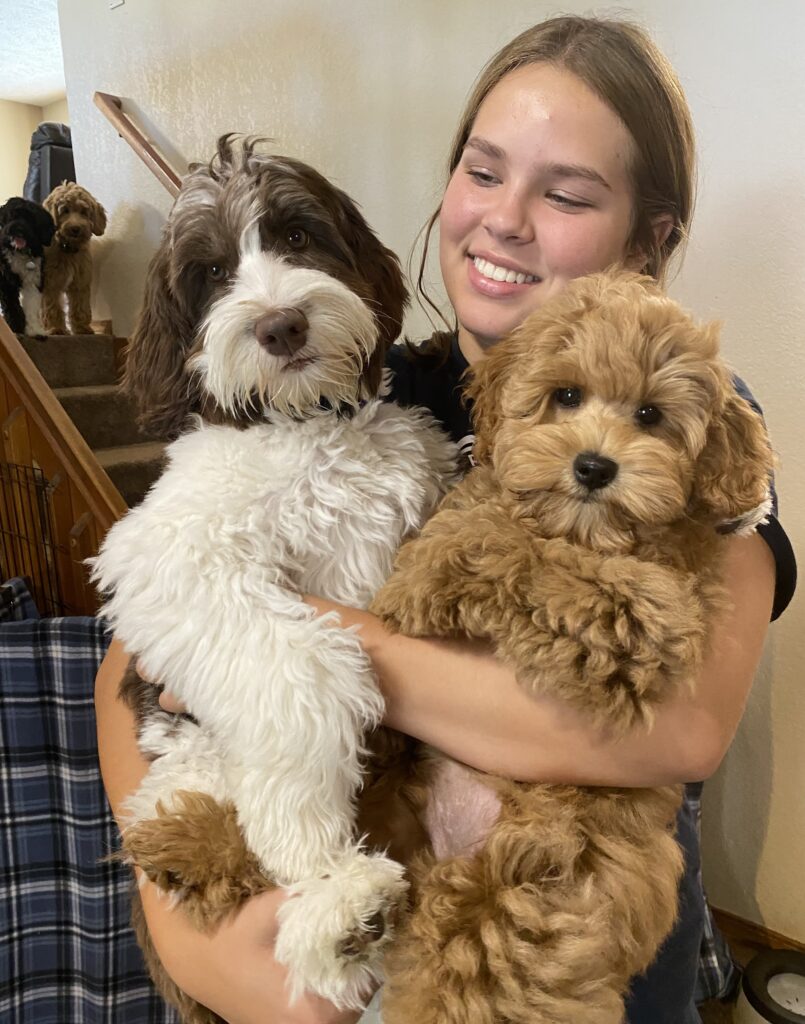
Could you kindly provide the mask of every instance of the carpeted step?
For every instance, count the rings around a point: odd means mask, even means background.
[[[130,507],[139,503],[151,485],[157,478],[163,469],[165,444],[157,442],[146,442],[138,444],[98,449],[95,454],[101,465],[106,471]]]
[[[106,335],[51,336],[42,339],[20,336],[21,344],[52,389],[58,388],[108,384],[115,384],[118,379],[118,360],[126,341]]]
[[[134,407],[118,386],[109,384],[78,387],[54,388],[54,393],[91,448],[98,449],[123,446],[157,440],[153,435],[143,435],[137,427]]]

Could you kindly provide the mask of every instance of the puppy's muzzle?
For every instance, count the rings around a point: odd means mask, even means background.
[[[578,482],[591,491],[603,488],[609,485],[617,476],[618,468],[617,462],[593,452],[585,452],[578,455],[575,459],[573,465],[574,476]]]
[[[286,308],[273,311],[260,319],[255,326],[254,331],[258,341],[271,355],[292,357],[307,344],[308,320],[301,310],[294,308]]]

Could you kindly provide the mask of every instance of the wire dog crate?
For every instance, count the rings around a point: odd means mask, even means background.
[[[56,543],[52,496],[61,479],[58,474],[49,482],[40,468],[4,462],[0,462],[0,579],[20,576],[30,581],[31,592],[40,613],[47,617],[61,616],[68,612],[64,599],[58,563],[65,557],[69,558],[69,552]]]

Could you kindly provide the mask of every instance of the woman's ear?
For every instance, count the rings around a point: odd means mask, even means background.
[[[675,227],[674,215],[669,212],[663,212],[652,217],[650,222],[651,242],[651,248],[655,251],[659,251]],[[624,263],[625,268],[640,273],[644,273],[651,254],[646,251],[646,244],[636,240],[635,244],[629,253]]]

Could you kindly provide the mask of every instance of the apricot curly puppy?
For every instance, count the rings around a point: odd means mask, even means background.
[[[484,638],[511,664],[528,693],[556,696],[614,735],[650,726],[655,707],[695,679],[714,615],[726,603],[721,581],[725,522],[749,532],[766,515],[772,458],[762,421],[734,391],[730,373],[718,357],[718,327],[697,325],[649,279],[621,271],[580,279],[526,322],[481,364],[472,382],[478,467],[448,496],[418,538],[402,546],[393,575],[371,606],[389,625],[407,635]],[[414,911],[388,954],[384,1024],[620,1024],[628,979],[647,968],[674,921],[682,857],[672,833],[681,789],[614,789],[514,783],[461,768],[433,751],[422,756],[421,781],[439,771],[464,772],[499,801],[498,819],[485,839],[455,856],[425,856],[414,871]]]
[[[72,182],[65,182],[52,190],[42,205],[52,216],[56,226],[56,233],[52,242],[45,252],[42,316],[47,333],[61,335],[68,333],[61,298],[66,295],[71,334],[77,335],[92,334],[90,293],[92,276],[92,261],[90,242],[92,235],[102,236],[106,227],[106,215],[103,208],[85,188]]]

